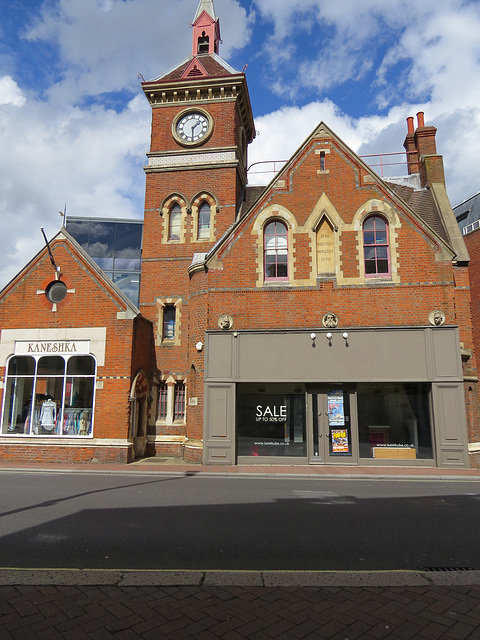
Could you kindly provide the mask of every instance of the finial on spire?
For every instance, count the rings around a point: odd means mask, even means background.
[[[204,54],[210,55],[214,53],[218,54],[220,39],[220,32],[219,21],[216,17],[213,0],[200,0],[196,14],[193,23],[193,41],[192,56]]]
[[[213,0],[200,0],[199,5],[196,12],[193,23],[195,23],[204,10],[213,20],[217,20],[214,7]]]

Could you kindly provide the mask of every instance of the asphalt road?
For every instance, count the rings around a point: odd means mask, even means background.
[[[189,477],[133,474],[51,473],[1,472],[0,477],[0,567],[105,569],[290,570],[422,570],[432,568],[463,568],[480,569],[480,481],[407,481],[340,479]]]

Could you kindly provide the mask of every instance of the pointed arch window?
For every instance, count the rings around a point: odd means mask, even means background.
[[[264,233],[264,256],[265,280],[288,280],[288,233],[286,225],[282,222],[278,221],[272,221],[265,226]]]
[[[365,276],[369,277],[382,275],[389,276],[391,271],[390,264],[389,231],[388,224],[383,217],[376,215],[367,217],[363,224],[363,239],[365,270]]]
[[[181,231],[181,208],[179,204],[174,204],[170,210],[169,219],[169,231],[168,240],[179,240]]]
[[[209,204],[205,200],[199,208],[198,213],[198,239],[209,239],[210,237],[211,213],[211,209]]]

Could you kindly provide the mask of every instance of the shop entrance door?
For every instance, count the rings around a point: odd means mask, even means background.
[[[354,395],[351,388],[344,385],[333,384],[312,388],[308,396],[309,409],[308,414],[310,418],[312,439],[310,445],[310,462],[320,464],[358,464],[356,426],[352,424],[352,406],[354,402]]]

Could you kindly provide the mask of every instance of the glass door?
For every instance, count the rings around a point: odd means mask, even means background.
[[[351,406],[352,394],[350,389],[342,385],[331,384],[312,390],[309,400],[311,407],[310,415],[312,416],[312,449],[310,459],[312,463],[355,464],[358,462],[358,458],[352,430]]]

